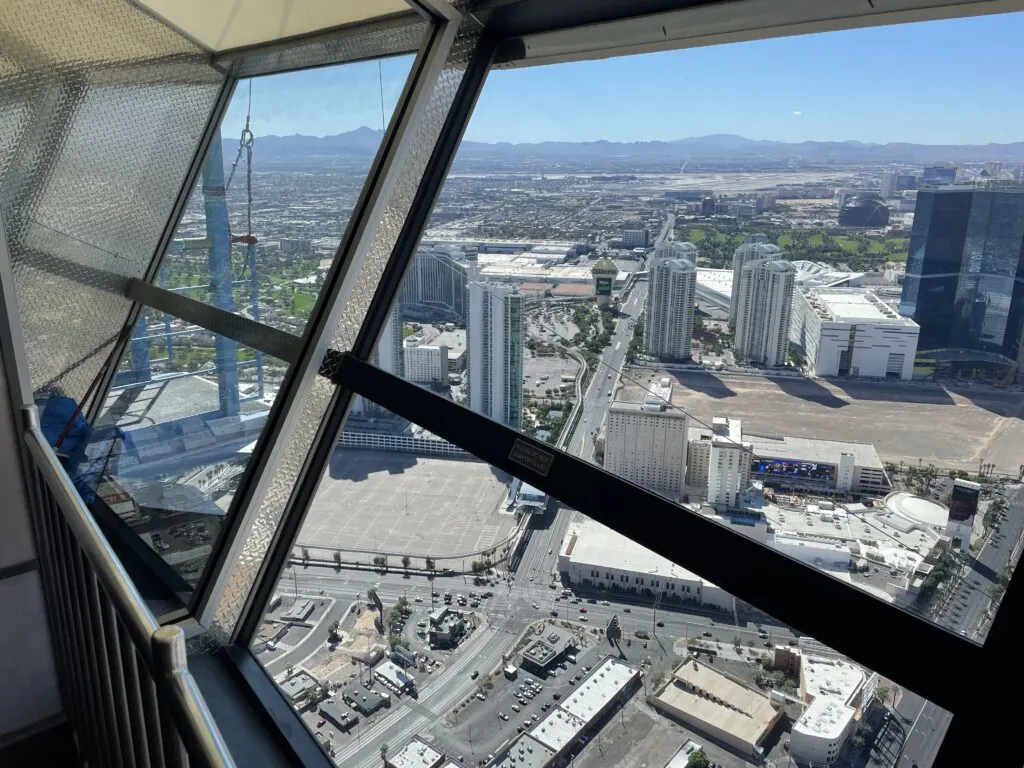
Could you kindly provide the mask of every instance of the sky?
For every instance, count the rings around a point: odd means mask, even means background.
[[[960,144],[1024,141],[1024,100],[1019,98],[1019,73],[1024,67],[1024,12],[828,33],[531,68],[493,71],[488,78],[466,132],[466,139],[489,142],[670,140],[719,133],[791,142],[807,140]],[[381,95],[388,120],[400,94],[413,57],[407,56],[255,79],[252,91],[252,129],[258,135],[331,135],[364,126],[381,128]],[[222,128],[224,136],[237,136],[244,124],[248,83],[240,84]]]

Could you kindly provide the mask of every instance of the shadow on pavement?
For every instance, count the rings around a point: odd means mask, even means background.
[[[771,379],[782,391],[791,396],[810,402],[822,405],[829,408],[837,409],[849,405],[847,401],[836,396],[826,388],[814,380],[801,378],[780,377]]]
[[[925,384],[904,384],[895,382],[861,381],[846,379],[829,380],[829,383],[842,390],[851,400],[940,405],[955,405],[955,402],[943,388],[937,385]]]
[[[678,374],[674,377],[679,387],[701,393],[711,398],[720,399],[736,396],[736,392],[727,386],[720,378],[702,372],[686,372]]]
[[[418,458],[415,454],[339,448],[331,455],[328,470],[331,478],[337,480],[366,480],[372,473],[383,472],[394,475],[400,474],[418,464]]]

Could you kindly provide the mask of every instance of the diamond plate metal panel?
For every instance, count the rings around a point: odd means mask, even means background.
[[[379,24],[374,28],[357,32],[340,32],[332,36],[318,36],[307,43],[274,50],[253,52],[240,57],[236,74],[240,79],[268,73],[293,70],[326,65],[338,64],[413,52],[417,50],[430,27],[426,21],[409,18]],[[226,56],[217,60],[218,66],[226,66],[232,63],[234,57]]]
[[[18,309],[23,328],[31,386],[58,385],[75,398],[83,397],[126,319],[131,303],[120,296],[126,278],[144,276],[224,79],[199,48],[124,0],[10,0],[0,4],[0,205],[6,221]]]
[[[415,125],[410,154],[401,167],[350,300],[333,335],[335,349],[343,351],[351,348],[409,211],[416,191],[455,97],[471,55],[479,39],[480,24],[468,15],[461,23],[450,52],[429,96],[426,108]],[[274,467],[269,487],[250,530],[242,532],[246,539],[240,557],[228,566],[231,570],[214,614],[212,630],[225,639],[230,636],[238,622],[292,493],[303,469],[336,388],[324,378],[318,377],[303,404],[299,425],[290,436],[283,460]]]

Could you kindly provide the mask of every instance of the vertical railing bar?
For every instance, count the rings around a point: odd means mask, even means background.
[[[79,717],[78,723],[80,743],[93,760],[99,760],[101,755],[97,740],[98,736],[95,724],[95,707],[92,700],[85,662],[85,644],[81,616],[82,607],[77,598],[76,586],[78,578],[74,572],[73,543],[70,532],[61,519],[57,518],[57,531],[60,553],[58,572],[61,580],[61,591],[66,595],[65,614],[67,618],[71,667],[75,672],[76,687],[78,695]]]
[[[91,618],[88,614],[90,607],[87,595],[87,584],[91,573],[78,547],[72,541],[73,549],[70,562],[73,566],[72,588],[78,608],[77,622],[80,628],[82,659],[82,667],[86,675],[86,687],[89,695],[90,715],[93,725],[97,750],[96,757],[103,766],[112,765],[112,761],[106,741],[103,737],[104,730],[103,715],[103,698],[99,690],[99,677],[96,661],[96,651],[90,630]]]
[[[101,623],[103,627],[110,686],[111,698],[114,710],[112,723],[119,746],[120,757],[122,765],[131,765],[133,753],[127,703],[127,695],[124,676],[124,661],[118,639],[119,631],[116,615],[110,602],[101,588],[99,594],[101,601]]]
[[[121,649],[121,657],[124,665],[123,676],[126,694],[126,709],[129,722],[132,746],[134,754],[134,765],[146,768],[151,765],[149,750],[149,736],[143,706],[142,684],[135,649],[127,630],[117,617],[116,622],[118,643]]]
[[[52,501],[34,466],[29,473],[29,494],[34,498],[35,520],[40,568],[46,599],[46,604],[55,646],[59,649],[67,648],[70,642],[66,624],[68,615],[64,601],[64,594],[55,570],[58,563],[54,528],[51,519]],[[66,705],[73,717],[79,713],[72,673],[66,653],[58,652],[54,654]]]
[[[86,566],[85,580],[84,584],[86,600],[89,607],[89,622],[90,628],[89,639],[92,649],[93,661],[97,671],[97,690],[101,709],[103,741],[107,749],[111,766],[120,768],[124,765],[116,730],[117,718],[116,705],[111,684],[111,667],[107,650],[107,640],[103,617],[103,604],[105,595],[101,594],[99,585],[95,574],[91,567]]]
[[[162,746],[163,740],[158,701],[158,695],[153,672],[146,663],[140,652],[136,649],[137,668],[141,671],[140,680],[140,690],[147,731],[148,746],[152,765],[156,768],[166,768]]]

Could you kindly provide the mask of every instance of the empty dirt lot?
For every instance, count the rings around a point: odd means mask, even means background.
[[[797,378],[768,378],[756,376],[716,375],[700,372],[652,373],[647,369],[633,369],[627,372],[634,381],[626,381],[616,394],[617,400],[638,401],[651,378],[670,375],[675,381],[672,404],[684,407],[698,420],[709,424],[714,415],[741,418],[745,432],[872,443],[884,461],[927,464],[976,471],[980,461],[996,463],[996,471],[1015,475],[1024,459],[1024,392],[978,385],[947,387],[930,384],[891,382],[826,381]]]

